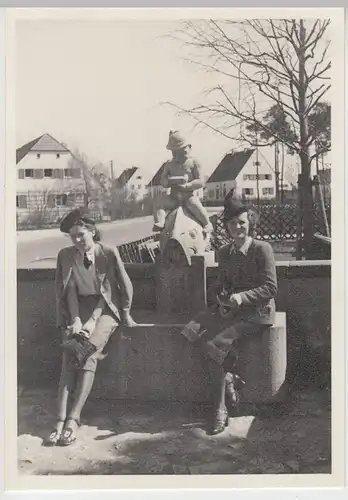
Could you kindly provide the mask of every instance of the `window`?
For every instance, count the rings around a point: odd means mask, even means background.
[[[58,152],[56,155],[57,160],[58,159],[60,158],[60,154]]]
[[[262,164],[258,161],[256,161],[252,163],[254,164],[252,165],[256,166],[260,166]]]
[[[274,193],[274,188],[272,187],[264,187],[262,191],[263,195],[273,195]]]
[[[208,198],[214,198],[214,190],[210,189],[209,191],[208,189]]]
[[[44,169],[44,177],[48,177],[49,178],[53,177],[53,169]]]
[[[252,181],[257,179],[257,175],[255,174],[245,174],[244,177],[245,182],[246,180],[250,180]]]
[[[37,159],[40,159],[41,155],[40,153],[37,153]]]
[[[64,177],[72,177],[72,169],[67,168],[65,169],[64,170]]]
[[[34,173],[33,169],[25,169],[25,177],[28,178],[32,178],[34,177]]]
[[[66,206],[67,204],[67,195],[65,194],[59,194],[57,195],[56,196],[56,206]]]
[[[264,177],[265,180],[271,180],[272,179],[272,175],[270,174],[265,174]]]
[[[243,191],[243,195],[250,196],[252,196],[254,193],[254,189],[252,188],[243,188],[242,193]]]
[[[141,179],[141,176],[137,176],[136,179]]]
[[[140,183],[137,187],[139,188],[137,189],[141,189],[142,187],[142,185]]]
[[[26,209],[27,207],[27,196],[25,195],[17,195],[16,198],[16,207],[19,208]]]
[[[134,189],[135,187],[135,185],[133,184],[129,186],[131,187],[129,188]]]

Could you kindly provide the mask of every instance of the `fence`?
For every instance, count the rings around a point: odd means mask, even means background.
[[[260,218],[257,229],[257,239],[271,241],[287,241],[296,240],[298,236],[298,209],[296,204],[287,204],[283,205],[262,205],[258,207],[252,206],[258,213]],[[213,248],[217,249],[222,245],[230,241],[223,224],[221,214],[214,217],[213,223],[214,225],[214,232],[212,236],[212,244]],[[315,204],[313,213],[314,219],[314,232],[324,233],[325,227],[323,218],[318,204]],[[331,218],[330,205],[325,205],[329,226],[331,226]]]

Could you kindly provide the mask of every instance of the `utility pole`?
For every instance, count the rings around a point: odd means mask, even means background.
[[[279,157],[279,152],[278,141],[276,141],[275,144],[275,186],[276,196],[276,200],[279,201]]]
[[[299,20],[299,48],[298,52],[299,66],[299,78],[298,93],[299,95],[298,108],[300,124],[300,140],[301,150],[300,154],[301,166],[301,181],[302,187],[301,191],[302,195],[303,225],[303,232],[304,236],[303,240],[305,257],[308,259],[313,239],[313,194],[311,176],[311,167],[309,155],[308,136],[309,138],[308,125],[307,100],[306,94],[308,85],[305,71],[306,57],[306,32],[303,19]]]
[[[257,198],[258,208],[260,204],[260,200],[259,183],[259,155],[258,146],[257,144],[256,153],[256,172],[257,190]]]
[[[114,178],[114,173],[113,166],[113,162],[111,159],[110,163],[111,175],[111,179],[113,182]]]

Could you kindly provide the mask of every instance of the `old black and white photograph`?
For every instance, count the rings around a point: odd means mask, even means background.
[[[17,469],[10,474],[36,488],[43,476],[62,476],[59,488],[75,479],[83,488],[93,476],[141,476],[222,478],[213,484],[247,485],[248,477],[275,478],[276,485],[297,484],[339,485],[343,478],[343,461],[332,459],[340,451],[332,438],[340,431],[334,424],[333,382],[340,395],[343,338],[343,283],[333,279],[331,265],[333,231],[335,245],[344,245],[342,225],[344,152],[340,117],[343,109],[342,58],[343,29],[339,11],[266,9],[234,14],[234,10],[186,11],[122,14],[105,8],[84,16],[83,9],[60,9],[55,15],[38,8],[35,16],[25,11],[10,14],[11,48],[10,74],[11,148],[6,167],[15,190],[6,202],[12,211],[7,225],[15,225],[12,258],[16,277],[11,337],[11,369],[16,395],[13,417],[16,427],[12,449]],[[332,306],[338,308],[333,322]]]

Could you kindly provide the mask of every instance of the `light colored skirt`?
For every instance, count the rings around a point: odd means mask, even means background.
[[[65,351],[63,351],[63,371],[82,370],[96,372],[97,362],[104,348],[112,334],[118,326],[118,321],[110,309],[106,305],[104,310],[97,322],[94,330],[89,339],[91,343],[95,345],[97,349],[95,353],[88,358],[83,367],[79,368],[74,367],[73,354]],[[82,323],[83,324],[90,318],[99,301],[100,297],[99,295],[94,295],[92,296],[79,296],[79,312]],[[68,340],[69,333],[67,331],[63,331],[63,335],[62,342]]]

